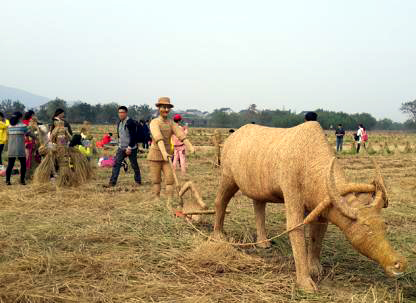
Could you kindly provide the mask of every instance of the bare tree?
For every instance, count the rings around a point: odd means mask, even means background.
[[[411,101],[402,103],[400,110],[404,113],[409,115],[411,120],[414,122],[416,122],[416,100]]]

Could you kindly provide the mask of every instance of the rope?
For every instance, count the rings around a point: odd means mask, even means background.
[[[222,240],[214,238],[206,234],[199,229],[193,224],[189,218],[186,218],[186,222],[196,231],[201,235],[206,238],[215,242],[220,243],[227,244],[238,247],[253,246],[267,242],[269,242],[272,240],[279,238],[288,233],[296,229],[305,225],[303,222],[299,224],[294,227],[268,239],[256,242],[246,243],[235,243]]]

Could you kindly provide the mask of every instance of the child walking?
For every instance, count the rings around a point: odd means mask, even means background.
[[[183,177],[186,173],[186,153],[185,144],[181,141],[173,134],[172,139],[174,147],[174,157],[173,166],[176,171],[178,161],[180,162],[181,172],[181,173]],[[179,124],[182,120],[182,118],[180,114],[176,114],[173,118],[174,121],[178,128],[182,130],[186,137],[188,131],[187,127],[183,127]]]
[[[9,141],[8,146],[8,165],[6,171],[6,185],[11,185],[11,176],[14,165],[17,157],[19,159],[21,168],[20,169],[20,182],[22,185],[26,185],[25,181],[26,169],[26,159],[25,140],[25,136],[30,136],[34,139],[36,138],[29,132],[28,128],[22,121],[23,116],[21,112],[15,112],[10,119],[10,125],[8,128]]]

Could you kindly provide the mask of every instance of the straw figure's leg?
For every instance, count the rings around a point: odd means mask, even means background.
[[[160,198],[161,186],[161,174],[163,161],[149,161],[149,165],[150,175],[153,185],[153,194],[155,199],[159,199]]]
[[[237,185],[232,178],[222,175],[220,183],[217,193],[215,203],[216,215],[214,229],[214,236],[221,236],[223,229],[225,214],[226,209],[228,204],[230,200],[239,189]]]
[[[266,202],[253,200],[253,203],[255,215],[257,234],[257,241],[263,241],[267,240],[267,234],[265,226],[265,216]],[[266,241],[268,242],[263,242],[258,244],[259,247],[263,248],[267,248],[271,247],[271,245],[270,241]]]
[[[299,227],[289,233],[290,240],[295,263],[298,287],[306,291],[316,291],[317,287],[310,275],[309,271],[305,238],[305,231],[303,227]],[[282,184],[286,209],[287,225],[288,230],[302,223],[304,218],[304,206],[303,201],[295,180],[286,180],[285,184]]]
[[[169,162],[163,162],[163,164],[162,168],[165,180],[166,186],[166,193],[167,197],[166,204],[168,209],[172,209],[172,204],[174,197],[174,190],[175,192],[174,185],[174,180],[173,171]]]
[[[308,247],[308,262],[310,275],[314,277],[318,277],[322,272],[323,269],[320,261],[320,257],[322,246],[323,239],[327,230],[328,222],[325,220],[318,221],[320,222],[315,221],[309,224],[309,235],[310,239]]]

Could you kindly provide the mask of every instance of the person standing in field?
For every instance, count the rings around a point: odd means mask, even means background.
[[[355,139],[357,143],[357,153],[359,153],[361,146],[361,144],[363,144],[365,149],[365,143],[367,142],[368,138],[368,136],[364,127],[363,124],[359,124],[358,127],[357,133],[356,134]]]
[[[126,157],[128,157],[130,161],[132,167],[134,171],[134,179],[137,185],[141,185],[141,174],[137,159],[138,148],[137,145],[139,141],[138,138],[144,135],[139,133],[143,131],[139,126],[138,122],[128,117],[128,109],[124,106],[119,106],[118,111],[119,121],[117,125],[117,132],[119,143],[115,158],[115,163],[112,170],[112,174],[109,182],[109,186],[112,187],[116,185],[120,170]]]
[[[170,142],[173,134],[177,137],[178,141],[184,143],[188,150],[192,153],[194,152],[194,148],[178,125],[168,118],[170,111],[173,107],[168,97],[161,97],[156,104],[156,106],[159,110],[159,116],[151,121],[150,126],[150,131],[153,139],[153,143],[150,147],[148,156],[151,180],[153,184],[153,192],[156,198],[160,198],[161,184],[161,174],[163,170],[166,186],[166,192],[168,197],[167,204],[170,208],[170,201],[173,197],[174,193],[174,182],[173,171],[169,163],[169,159],[172,155],[167,152],[170,151]]]
[[[20,182],[22,185],[26,185],[25,181],[26,171],[26,161],[25,140],[25,136],[31,136],[34,140],[34,136],[29,132],[28,128],[22,121],[23,116],[21,112],[15,112],[10,119],[10,124],[8,127],[8,134],[9,138],[8,147],[8,165],[6,171],[6,185],[11,185],[11,176],[14,165],[17,158],[20,162]]]
[[[142,125],[144,134],[144,139],[142,145],[144,149],[148,149],[149,147],[149,141],[151,140],[150,135],[150,131],[148,123],[148,121],[142,120],[140,120],[140,124]]]
[[[36,153],[36,143],[34,139],[29,136],[26,136],[25,139],[26,160],[26,169],[29,173],[30,172],[32,167],[34,156],[35,151]],[[35,114],[33,110],[30,110],[24,114],[22,123],[29,127],[31,123],[32,119],[36,119]]]
[[[175,134],[172,134],[172,139],[174,147],[174,157],[173,166],[176,171],[177,165],[179,162],[180,164],[182,177],[186,174],[186,153],[185,144],[177,138]],[[186,126],[184,127],[180,125],[181,120],[182,122],[182,117],[180,114],[176,114],[173,118],[174,121],[178,128],[182,130],[185,135],[186,136],[188,132],[188,128]]]
[[[4,148],[7,143],[8,139],[8,133],[7,129],[10,124],[9,120],[5,118],[4,114],[1,111],[0,114],[0,165],[3,165],[2,159],[2,155]]]
[[[343,140],[345,135],[345,131],[342,125],[343,124],[338,124],[338,126],[335,132],[336,138],[336,151],[338,152],[342,151],[343,147]]]

